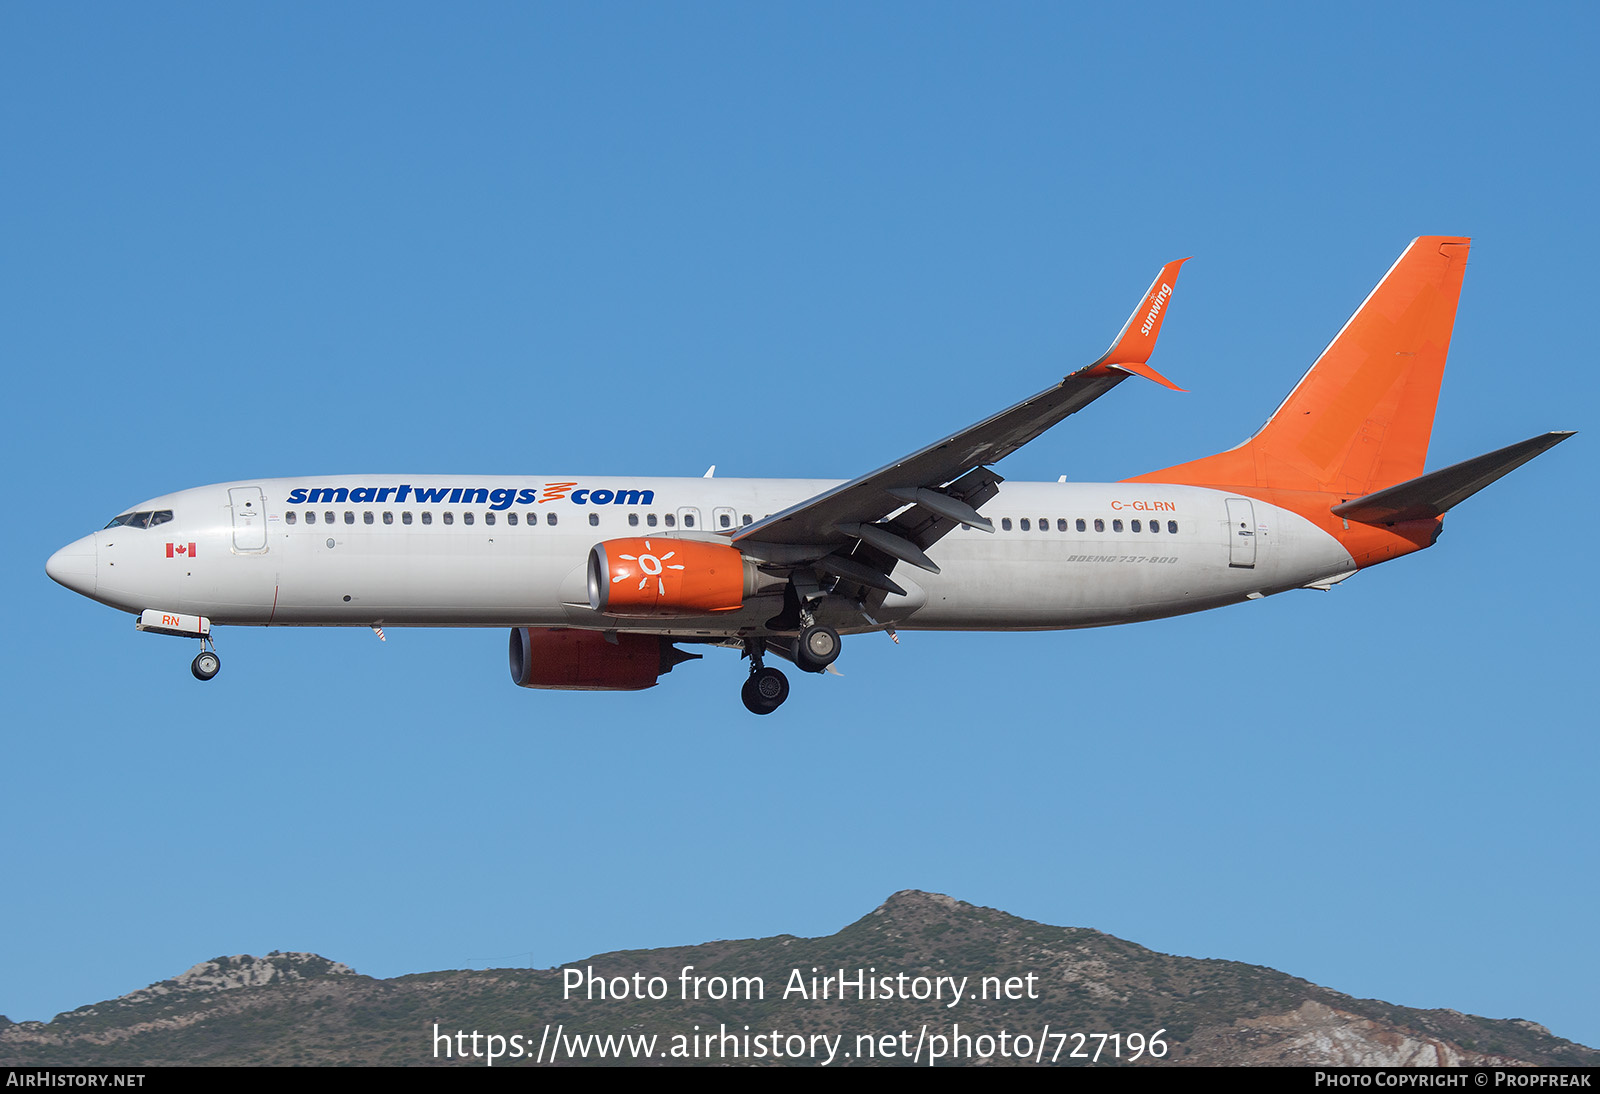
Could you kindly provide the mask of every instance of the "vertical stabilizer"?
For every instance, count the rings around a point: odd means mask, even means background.
[[[1318,491],[1360,496],[1422,475],[1470,243],[1468,238],[1435,236],[1415,239],[1259,432],[1246,443],[1228,451],[1127,480],[1135,481]]]

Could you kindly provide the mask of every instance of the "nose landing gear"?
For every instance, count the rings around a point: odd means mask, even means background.
[[[210,681],[220,670],[220,658],[215,651],[214,645],[209,635],[201,635],[202,650],[193,660],[191,664],[191,672],[198,681]]]
[[[210,633],[211,627],[210,620],[202,616],[194,616],[155,609],[145,609],[135,622],[136,631],[188,638],[199,638],[202,651],[191,661],[191,671],[195,678],[201,681],[209,681],[220,671],[220,659],[216,652]]]

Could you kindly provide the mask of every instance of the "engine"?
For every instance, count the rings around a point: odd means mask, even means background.
[[[598,631],[517,627],[510,631],[510,668],[513,681],[521,687],[562,690],[642,690],[656,685],[658,678],[683,661],[700,657],[674,648],[670,639],[663,636],[615,633],[609,637]]]
[[[588,590],[591,609],[613,616],[675,616],[713,613],[738,609],[762,580],[758,569],[735,548],[724,544],[682,539],[652,537],[609,540],[592,547],[588,565]]]

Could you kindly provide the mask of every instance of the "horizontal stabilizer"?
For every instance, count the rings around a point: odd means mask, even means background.
[[[1470,496],[1574,434],[1570,431],[1557,431],[1539,435],[1524,441],[1335,506],[1331,512],[1343,518],[1369,524],[1387,524],[1438,517]]]

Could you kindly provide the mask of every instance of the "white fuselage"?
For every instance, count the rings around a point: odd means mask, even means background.
[[[91,598],[130,612],[154,609],[208,617],[215,624],[345,626],[563,626],[718,637],[757,633],[781,608],[781,590],[753,598],[740,610],[690,618],[612,619],[590,609],[584,580],[589,548],[602,540],[651,536],[716,540],[837,485],[819,480],[657,479],[371,475],[249,481],[186,490],[142,503],[140,511],[171,511],[171,519],[151,527],[110,527],[65,548],[52,562],[52,575]],[[907,629],[1034,630],[1098,626],[1176,615],[1336,579],[1358,568],[1339,541],[1301,516],[1258,499],[1195,486],[1008,482],[981,508],[997,531],[957,528],[930,548],[938,575],[900,563],[892,574],[907,595],[891,595],[868,619],[855,603],[826,600],[817,617],[846,633],[888,624]]]

